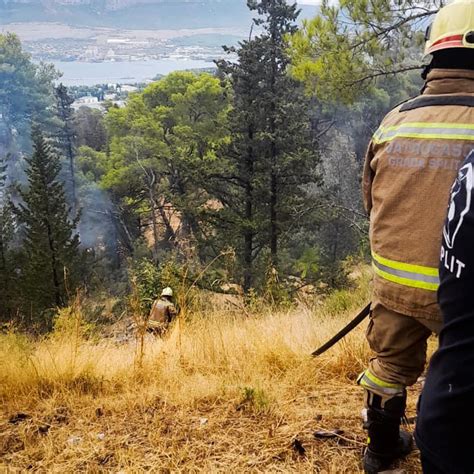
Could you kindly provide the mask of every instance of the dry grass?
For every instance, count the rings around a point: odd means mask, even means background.
[[[301,309],[273,314],[267,310],[255,318],[226,313],[195,315],[190,322],[179,321],[165,341],[147,339],[142,369],[136,365],[135,344],[116,345],[111,341],[85,341],[78,325],[71,324],[50,338],[34,343],[13,334],[0,337],[0,471],[17,472],[29,469],[38,472],[138,472],[146,470],[157,472],[360,472],[359,460],[365,437],[360,425],[362,394],[353,382],[370,357],[364,341],[364,327],[359,328],[342,343],[320,358],[312,359],[307,355],[340,328],[367,299],[368,285],[365,276],[360,289],[350,294],[334,294],[317,310]],[[345,434],[333,439],[317,439],[312,435],[316,429],[343,429]],[[419,471],[415,453],[402,466],[409,472]],[[304,454],[295,449],[295,439],[305,448]],[[18,413],[29,415],[23,420],[11,420]]]

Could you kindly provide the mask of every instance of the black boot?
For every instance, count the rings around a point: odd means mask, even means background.
[[[394,461],[405,456],[411,452],[413,445],[412,435],[404,431],[400,430],[400,424],[405,412],[406,402],[406,392],[401,396],[397,396],[385,401],[382,408],[382,397],[376,394],[370,393],[367,413],[368,446],[364,456],[364,471],[369,474],[374,474],[388,469]]]

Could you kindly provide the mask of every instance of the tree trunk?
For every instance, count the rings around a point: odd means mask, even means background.
[[[277,177],[273,171],[271,175],[270,210],[270,247],[272,266],[276,268],[278,264],[278,231],[277,208],[278,198]]]
[[[165,227],[165,233],[164,237],[165,245],[169,246],[170,247],[169,243],[171,242],[175,243],[176,241],[176,235],[174,230],[171,225],[170,221],[166,213],[164,208],[165,204],[165,200],[163,199],[162,198],[162,203],[158,208],[162,220]]]
[[[77,207],[76,180],[75,171],[74,152],[73,147],[72,138],[66,125],[65,129],[67,144],[67,151],[69,162],[70,174],[71,180],[72,202],[72,208],[73,216],[76,217]]]
[[[154,190],[152,184],[149,189],[149,197],[151,209],[151,214],[153,233],[153,240],[154,238],[153,247],[153,257],[155,262],[157,261],[159,248],[159,241],[158,224],[156,216],[156,212],[157,206],[154,197]]]
[[[246,293],[252,288],[253,282],[253,247],[254,231],[251,226],[253,225],[253,188],[252,179],[254,170],[253,147],[251,144],[253,140],[253,132],[252,127],[249,127],[248,132],[248,138],[250,145],[248,146],[245,164],[246,181],[245,192],[245,219],[244,242],[244,279],[243,288]]]
[[[122,210],[119,208],[115,214],[111,210],[109,212],[113,220],[122,235],[121,241],[124,246],[128,251],[131,256],[134,253],[133,238],[129,229],[121,214]],[[117,223],[119,224],[118,227]]]
[[[276,141],[276,80],[278,69],[275,50],[277,41],[276,36],[275,25],[272,29],[271,69],[271,90],[270,121],[271,142],[270,151],[271,168],[270,185],[270,250],[272,267],[277,268],[278,264],[278,224],[277,205],[278,205],[277,167],[278,153]]]
[[[52,277],[53,281],[54,290],[55,302],[57,306],[61,306],[62,302],[59,277],[57,266],[57,262],[56,253],[53,240],[51,226],[49,222],[47,222],[47,227],[48,241],[50,252]]]

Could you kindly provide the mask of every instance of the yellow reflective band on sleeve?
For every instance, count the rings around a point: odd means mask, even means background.
[[[439,284],[421,282],[405,278],[392,275],[377,268],[374,263],[373,267],[376,274],[385,279],[392,282],[405,286],[422,289],[429,291],[433,291],[434,292],[438,290]]]
[[[437,277],[439,276],[439,272],[438,268],[424,266],[404,263],[389,259],[383,257],[374,252],[372,252],[373,259],[382,264],[395,269],[404,271],[409,272],[418,273],[424,275]]]
[[[439,286],[439,273],[437,268],[421,266],[396,261],[382,257],[373,252],[372,254],[373,260],[373,267],[376,274],[382,278],[397,284],[410,287],[422,289],[429,291],[437,291]]]
[[[474,124],[444,123],[412,122],[388,127],[380,127],[373,136],[373,143],[380,144],[388,142],[400,137],[407,138],[430,139],[463,140],[474,141]]]

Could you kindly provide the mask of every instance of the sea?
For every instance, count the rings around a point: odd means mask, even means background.
[[[170,59],[124,62],[74,62],[50,61],[63,74],[60,80],[64,85],[69,86],[85,85],[89,86],[108,83],[132,84],[154,79],[158,75],[166,75],[174,71],[194,69],[202,69],[215,67],[214,63],[210,61],[179,58],[170,58]]]

